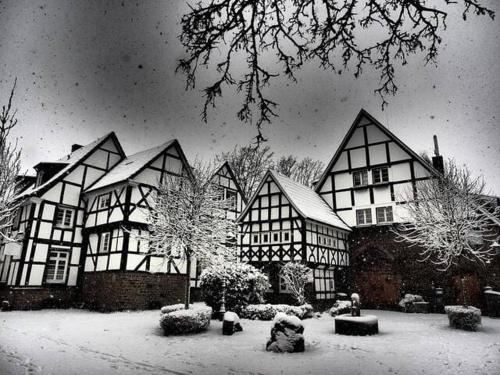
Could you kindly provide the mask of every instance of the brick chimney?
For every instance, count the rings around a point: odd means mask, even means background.
[[[444,163],[443,158],[440,154],[439,151],[438,140],[436,135],[433,136],[434,146],[434,156],[432,157],[432,161],[433,167],[437,170],[442,173],[444,173]]]
[[[82,145],[76,144],[72,144],[71,148],[71,152],[73,152],[83,147]]]

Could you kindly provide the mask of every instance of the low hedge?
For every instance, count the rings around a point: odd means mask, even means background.
[[[169,311],[162,314],[160,321],[160,325],[166,335],[172,335],[194,333],[206,330],[209,326],[212,313],[212,308],[207,306],[194,306],[187,310],[181,305],[182,309],[176,309],[172,310],[176,304],[171,306],[165,306],[161,311]]]
[[[298,317],[299,319],[303,319],[312,317],[313,312],[313,308],[310,304],[306,304],[299,306],[294,306],[283,304],[250,304],[241,310],[240,317],[243,318],[257,320],[272,320],[279,312]]]
[[[463,306],[457,305],[455,306],[445,306],[445,311],[448,317],[450,326],[454,328],[466,330],[471,331],[476,331],[477,326],[481,324],[481,310],[475,307],[471,306]]]
[[[334,303],[333,307],[329,310],[329,314],[334,317],[343,314],[350,313],[351,311],[351,301],[343,300],[339,300]]]

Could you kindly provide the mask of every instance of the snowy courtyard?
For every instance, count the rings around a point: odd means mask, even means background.
[[[195,335],[165,337],[158,324],[159,311],[123,312],[105,314],[79,310],[6,311],[0,314],[0,373],[4,375],[17,374],[253,374],[489,374],[500,374],[500,320],[484,317],[478,332],[467,332],[449,328],[446,315],[430,314],[406,314],[397,312],[364,310],[364,314],[376,314],[379,318],[380,334],[366,337],[341,336],[334,334],[334,319],[325,313],[321,317],[304,320],[306,345],[305,353],[281,354],[265,352],[265,344],[269,336],[271,321],[241,320],[244,331],[230,336],[222,336],[222,322],[213,320],[208,331]]]

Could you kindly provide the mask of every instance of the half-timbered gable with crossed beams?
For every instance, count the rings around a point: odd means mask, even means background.
[[[47,287],[76,286],[78,282],[84,239],[82,234],[85,209],[85,203],[83,199],[83,191],[107,173],[125,157],[124,153],[114,133],[111,133],[85,146],[73,145],[71,154],[53,162],[43,162],[34,167],[37,172],[36,183],[19,196],[23,203],[15,219],[12,229],[11,237],[17,238],[20,242],[7,244],[2,250],[3,254],[0,254],[2,274],[1,281],[15,287]]]
[[[411,199],[416,191],[418,181],[430,178],[436,171],[430,164],[425,161],[378,121],[365,111],[361,110],[352,125],[316,186],[315,190],[342,219],[350,226],[386,225],[407,220],[405,213],[404,204],[406,200]]]
[[[350,229],[313,190],[273,171],[268,171],[239,219],[241,227],[240,260],[268,270],[273,290],[280,293],[288,293],[285,285],[276,274],[284,263],[292,261],[302,262],[313,269],[314,279],[314,291],[316,299],[330,299],[334,297],[335,282],[342,272],[338,272],[349,265],[349,256],[347,238]]]
[[[148,218],[151,195],[160,182],[165,180],[167,175],[178,176],[189,171],[189,165],[183,152],[177,140],[173,140],[159,146],[127,157],[106,176],[88,190],[85,196],[88,208],[85,223],[85,232],[88,239],[85,263],[85,272],[124,271],[143,271],[155,273],[186,273],[185,264],[171,259],[167,261],[161,256],[153,256],[149,253],[148,234]]]

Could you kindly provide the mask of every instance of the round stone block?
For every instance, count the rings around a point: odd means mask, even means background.
[[[345,335],[356,335],[360,336],[378,334],[378,318],[373,315],[362,315],[358,317],[354,317],[349,314],[343,314],[335,317],[335,333]]]

